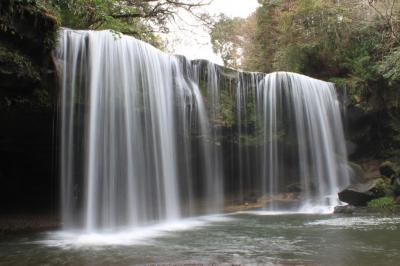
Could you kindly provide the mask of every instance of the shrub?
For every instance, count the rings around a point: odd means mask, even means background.
[[[393,189],[390,183],[390,179],[386,178],[380,178],[376,183],[376,185],[374,189],[372,190],[374,194],[374,196],[379,198],[381,197],[385,197],[392,196],[393,194]]]
[[[368,207],[383,208],[389,208],[394,207],[395,203],[394,199],[391,197],[382,197],[370,201],[369,203],[368,201]]]

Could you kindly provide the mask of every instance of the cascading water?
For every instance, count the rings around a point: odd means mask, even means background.
[[[344,136],[339,105],[333,84],[313,79],[299,74],[279,72],[266,75],[261,85],[257,87],[257,109],[262,121],[265,145],[262,150],[261,158],[265,165],[262,170],[262,177],[268,179],[264,182],[269,184],[269,194],[276,194],[280,189],[280,183],[285,181],[290,176],[295,168],[296,174],[299,178],[299,183],[303,196],[302,203],[305,208],[312,206],[333,206],[338,204],[337,196],[338,188],[348,185],[349,176],[347,168],[347,153],[344,140]],[[272,203],[269,208],[276,209]],[[289,164],[292,171],[287,171]]]
[[[196,179],[195,174],[190,164],[192,144],[190,137],[193,123],[200,123],[203,134],[207,134],[208,122],[198,88],[183,75],[181,62],[175,57],[165,55],[152,47],[127,36],[114,36],[109,32],[96,32],[63,30],[57,57],[62,60],[61,70],[62,78],[61,113],[61,167],[63,220],[68,228],[77,223],[89,231],[101,229],[111,229],[126,225],[135,226],[157,221],[178,219],[185,214],[182,202],[191,203],[193,187],[192,181]],[[217,194],[222,195],[217,186],[205,186],[204,194],[208,195]],[[210,149],[204,149],[200,161],[206,161],[213,157]],[[217,180],[220,176],[210,176],[210,179]],[[206,135],[204,139],[212,139]]]
[[[62,210],[65,228],[82,228],[88,231],[111,230],[127,226],[134,227],[203,213],[222,212],[227,196],[243,203],[250,192],[258,196],[281,193],[289,183],[298,182],[301,189],[301,204],[320,205],[333,205],[339,188],[348,183],[346,155],[341,117],[334,88],[332,84],[291,73],[244,73],[228,70],[205,61],[189,61],[182,57],[169,56],[146,44],[131,37],[116,35],[110,32],[76,31],[64,29],[55,55],[62,87],[60,101]],[[275,209],[280,207],[270,202],[265,208]]]

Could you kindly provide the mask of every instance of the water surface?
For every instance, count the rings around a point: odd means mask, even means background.
[[[140,230],[126,231],[118,233],[83,235],[75,232],[51,232],[3,237],[0,241],[0,265],[132,265],[155,264],[186,264],[190,263],[215,264],[310,265],[397,265],[400,260],[400,217],[316,215],[304,214],[284,214],[274,215],[264,212],[249,212],[224,216],[204,217],[150,227]]]

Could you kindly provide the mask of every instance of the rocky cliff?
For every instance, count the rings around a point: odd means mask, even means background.
[[[46,210],[47,212],[55,203],[55,196],[56,178],[53,158],[55,138],[54,131],[56,92],[54,72],[51,57],[51,52],[56,42],[57,32],[59,25],[57,17],[43,7],[26,1],[1,0],[0,5],[0,155],[0,210],[7,212]]]

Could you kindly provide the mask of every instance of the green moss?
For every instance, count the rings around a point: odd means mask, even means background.
[[[204,99],[205,98],[207,97],[207,85],[205,80],[204,79],[200,79],[199,82],[199,88],[200,92]]]
[[[27,57],[16,50],[11,50],[1,45],[0,46],[0,72],[4,74],[16,74],[19,76],[23,76],[33,80],[40,80],[40,75],[38,69],[35,67],[30,58]]]
[[[228,91],[226,90],[221,90],[220,95],[220,105],[221,111],[220,109],[221,117],[222,120],[220,123],[226,127],[232,127],[235,121],[234,109],[233,108],[234,105],[232,97]]]
[[[368,201],[368,207],[379,208],[392,208],[395,206],[395,202],[393,198],[391,197],[382,197],[370,201],[369,203]]]

